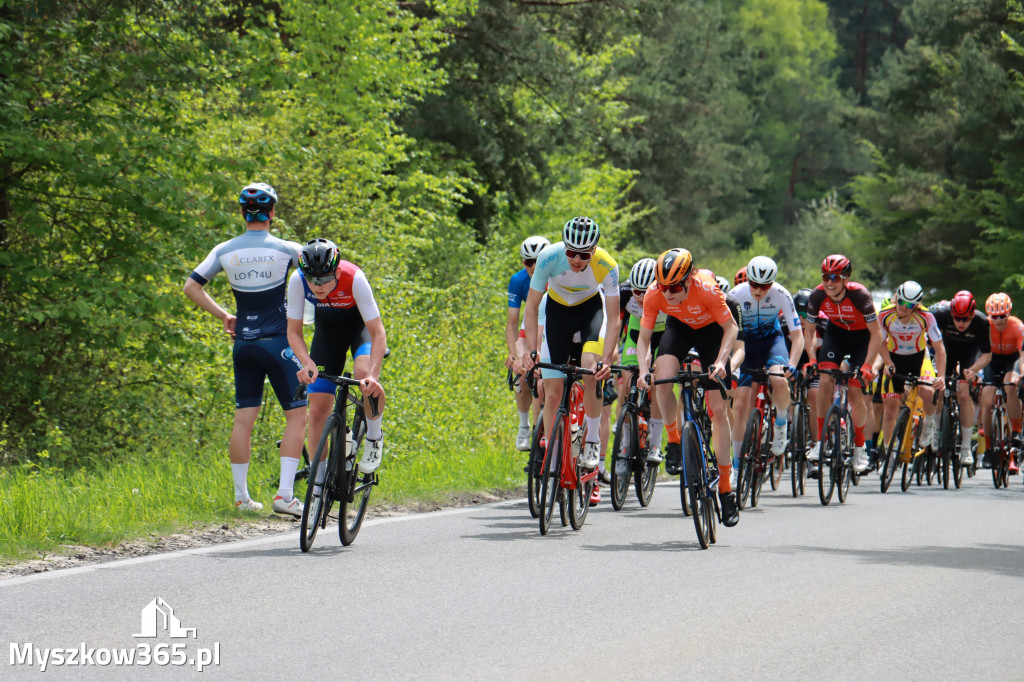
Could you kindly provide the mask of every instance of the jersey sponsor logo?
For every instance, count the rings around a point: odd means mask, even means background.
[[[254,321],[258,319],[258,316],[256,315],[249,315],[245,318],[249,321]]]
[[[237,254],[233,254],[230,260],[230,264],[236,267],[244,265],[262,264],[275,262],[273,255],[245,256],[240,256]]]
[[[232,279],[236,281],[242,281],[262,279],[273,279],[275,276],[272,271],[264,271],[250,270],[245,272],[237,272],[232,274]]]
[[[744,310],[748,311],[752,309],[752,304],[748,301],[743,303],[743,307],[744,305]]]
[[[687,306],[687,311],[692,314],[698,314],[704,311],[702,305],[694,305],[692,304]]]

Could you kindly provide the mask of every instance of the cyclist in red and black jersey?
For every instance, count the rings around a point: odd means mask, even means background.
[[[843,358],[848,356],[851,369],[859,367],[862,378],[869,382],[874,376],[872,365],[881,345],[881,334],[872,298],[868,290],[859,283],[848,281],[853,267],[845,256],[834,254],[825,258],[822,264],[822,284],[812,291],[808,301],[808,315],[811,321],[816,323],[822,314],[828,319],[817,356],[817,364],[820,369],[837,369]],[[850,411],[854,424],[854,469],[860,472],[867,469],[868,465],[864,434],[867,417],[867,408],[862,390],[853,390],[848,393]],[[824,417],[832,400],[835,384],[833,376],[823,374],[820,378],[820,389],[818,401],[817,435],[824,426]],[[814,330],[807,329],[805,348],[814,348]],[[852,387],[861,388],[861,382],[856,378],[850,382]]]

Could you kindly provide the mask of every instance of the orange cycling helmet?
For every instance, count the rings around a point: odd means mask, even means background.
[[[839,275],[843,277],[849,277],[852,271],[852,266],[849,260],[844,256],[840,254],[834,254],[826,257],[822,263],[821,270],[823,274]]]
[[[953,315],[959,317],[969,317],[973,316],[976,308],[976,302],[974,296],[968,290],[961,290],[956,293],[950,302],[950,309]]]
[[[1009,296],[1004,293],[1000,292],[989,295],[985,305],[986,313],[991,316],[998,315],[1008,315],[1012,308],[1012,302]]]
[[[671,249],[661,254],[656,262],[655,277],[660,284],[667,285],[681,284],[689,277],[692,271],[692,255],[687,249]]]
[[[734,286],[738,286],[742,283],[748,282],[747,270],[746,266],[739,268],[734,277]]]

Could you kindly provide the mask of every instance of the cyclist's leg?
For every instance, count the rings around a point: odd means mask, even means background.
[[[260,342],[264,353],[263,363],[270,383],[285,414],[286,423],[281,445],[279,489],[275,501],[275,511],[301,515],[303,506],[293,498],[295,474],[298,467],[307,426],[306,399],[295,400],[295,392],[299,385],[297,373],[302,367],[289,346],[284,335]]]
[[[738,386],[733,390],[732,411],[731,429],[732,465],[737,466],[745,430],[748,419],[753,406],[753,392],[750,382],[751,376],[743,374],[742,369]]]
[[[1017,391],[1017,387],[1020,380],[1020,375],[1016,372],[1011,370],[1006,372],[1003,381],[1006,392],[1006,399],[1007,413],[1015,439],[1019,439],[1021,428],[1021,402]]]

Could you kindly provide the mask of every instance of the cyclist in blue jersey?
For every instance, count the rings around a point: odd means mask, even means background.
[[[263,505],[251,499],[247,487],[252,432],[262,401],[264,381],[268,378],[285,413],[286,425],[281,443],[280,480],[278,493],[274,500],[274,511],[301,516],[303,506],[292,493],[306,426],[306,400],[293,400],[298,381],[296,373],[301,367],[286,339],[285,293],[289,269],[299,263],[300,245],[271,236],[269,232],[278,196],[274,189],[266,183],[253,183],[242,189],[239,199],[241,214],[246,222],[247,232],[216,246],[191,274],[183,288],[185,295],[201,308],[223,322],[225,331],[234,340],[233,355],[236,408],[229,446],[229,453],[234,484],[236,509],[259,512]],[[214,300],[204,288],[211,278],[223,270],[229,281],[236,301],[236,315],[230,314]]]
[[[508,352],[505,364],[506,368],[520,375],[520,380],[516,388],[516,402],[519,418],[519,425],[515,442],[516,450],[529,452],[530,446],[531,431],[529,422],[532,394],[523,378],[524,372],[519,362],[521,351],[517,349],[517,343],[520,337],[520,331],[525,321],[520,319],[521,308],[528,298],[531,278],[536,267],[537,259],[542,250],[551,244],[543,236],[531,236],[524,240],[519,248],[523,267],[510,278],[508,288],[508,307],[505,334]],[[534,407],[534,418],[535,422],[539,406],[539,401]]]
[[[744,356],[734,397],[735,420],[732,424],[732,442],[734,459],[739,456],[745,429],[753,403],[752,387],[753,373],[766,368],[770,373],[792,376],[803,352],[805,342],[801,322],[789,292],[775,281],[778,271],[775,261],[765,256],[758,256],[751,259],[746,269],[746,280],[732,289],[731,294],[739,303],[744,339]],[[772,375],[769,379],[772,402],[776,409],[772,451],[777,457],[785,451],[787,444],[787,416],[791,398],[786,378]],[[788,351],[779,316],[785,319],[790,343]]]

